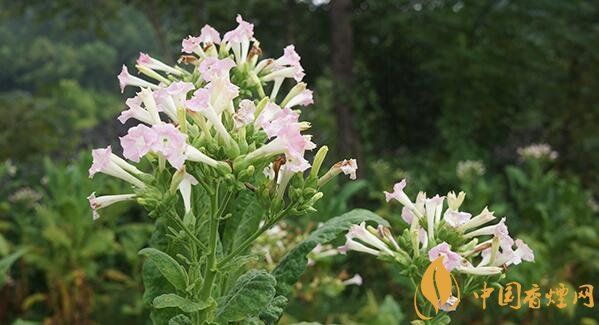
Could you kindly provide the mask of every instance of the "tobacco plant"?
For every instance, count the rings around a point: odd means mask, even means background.
[[[261,59],[261,49],[253,34],[253,26],[238,15],[236,29],[221,35],[209,25],[203,27],[199,36],[189,36],[182,41],[182,55],[178,65],[170,66],[144,53],[140,54],[136,67],[148,80],[131,75],[125,65],[118,77],[122,90],[129,86],[137,87],[138,93],[125,101],[128,107],[118,118],[123,123],[131,119],[139,121],[120,140],[125,160],[115,155],[110,147],[94,150],[90,176],[100,172],[123,180],[133,185],[130,193],[96,196],[93,192],[89,198],[95,220],[99,217],[98,210],[117,202],[133,200],[143,206],[155,222],[150,246],[138,252],[147,258],[143,266],[144,302],[152,307],[151,319],[158,324],[192,324],[242,322],[254,323],[274,323],[279,319],[287,302],[286,296],[305,268],[308,254],[317,245],[334,239],[353,224],[365,221],[386,222],[370,212],[360,209],[330,220],[291,250],[271,272],[249,266],[254,256],[250,249],[261,235],[286,218],[299,218],[315,211],[314,204],[323,197],[321,187],[342,172],[355,180],[357,164],[354,159],[340,161],[325,171],[321,170],[328,148],[321,146],[310,163],[304,154],[317,148],[305,132],[311,124],[300,120],[301,108],[313,103],[312,93],[302,81],[304,73],[293,45],[286,46],[281,57]]]

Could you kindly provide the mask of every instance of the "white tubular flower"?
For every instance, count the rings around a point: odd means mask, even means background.
[[[126,181],[139,188],[144,188],[145,184],[140,180],[132,175],[120,166],[117,162],[123,163],[114,157],[119,158],[112,154],[111,146],[106,147],[108,148],[92,150],[93,162],[89,170],[90,179],[98,172],[100,172]],[[125,164],[130,165],[126,161]]]
[[[206,85],[206,89],[210,89],[210,102],[215,111],[219,116],[226,110],[228,110],[232,113],[234,112],[233,103],[233,99],[239,95],[239,87],[238,87],[230,82],[227,75],[226,77],[218,77],[213,79],[210,83]]]
[[[505,227],[504,223],[506,218],[505,217],[500,220],[500,222],[494,225],[481,228],[470,232],[465,234],[464,236],[466,239],[484,235],[491,235],[495,234],[495,232]],[[469,223],[467,223],[461,227],[463,228],[466,225]],[[470,222],[473,220],[469,221]]]
[[[306,106],[314,103],[313,98],[313,93],[310,89],[305,89],[300,93],[289,100],[283,107],[286,108],[291,108],[298,105],[302,106]]]
[[[358,274],[356,274],[351,278],[343,281],[342,284],[346,286],[350,285],[354,285],[361,286],[363,282],[363,281],[362,277]]]
[[[463,202],[465,198],[465,193],[461,190],[457,196],[456,195],[454,191],[450,191],[447,195],[447,201],[449,210],[458,211]]]
[[[476,228],[489,222],[495,219],[494,212],[490,212],[486,206],[481,213],[467,222],[458,228],[461,230],[464,231],[474,228]]]
[[[127,86],[131,86],[144,87],[156,90],[160,88],[159,86],[137,77],[130,75],[126,66],[127,65],[123,65],[121,73],[118,75],[119,85],[120,83],[121,92],[124,92],[124,88]]]
[[[416,210],[415,206],[403,190],[406,185],[406,180],[404,179],[395,184],[393,188],[393,192],[384,192],[387,203],[392,199],[396,200],[406,207],[413,211],[416,211],[417,216],[422,214]]]
[[[336,163],[321,177],[319,178],[318,182],[318,186],[321,187],[327,183],[342,172],[346,175],[348,175],[351,180],[356,180],[356,172],[358,168],[356,159],[344,159],[344,160]]]
[[[158,70],[166,72],[173,75],[179,76],[183,73],[181,71],[158,60],[151,57],[147,53],[140,52],[137,62],[137,65],[141,67],[153,70]]]
[[[378,233],[380,237],[385,239],[392,244],[393,247],[397,250],[401,250],[397,242],[391,233],[390,229],[381,225],[380,224],[377,228]]]
[[[347,235],[346,236],[346,243],[342,246],[338,247],[338,250],[340,254],[346,255],[349,250],[354,251],[361,252],[373,255],[378,256],[380,255],[380,251],[371,248],[364,245],[359,242],[353,240],[353,236],[352,238],[349,234]]]
[[[426,192],[419,191],[416,198],[414,205],[416,209],[420,214],[420,216],[423,216],[425,213],[425,203],[427,198],[426,196]]]
[[[138,95],[139,95],[143,103],[145,108],[148,112],[151,118],[152,124],[156,124],[161,122],[156,101],[155,101],[153,92],[148,88],[142,88]]]
[[[129,200],[133,200],[136,196],[135,194],[131,194],[109,195],[97,197],[95,196],[95,192],[92,192],[87,198],[92,209],[93,213],[93,220],[97,220],[100,216],[98,212],[99,209],[104,208],[118,202],[128,201]]]
[[[427,222],[427,230],[429,241],[433,241],[434,237],[434,229],[437,210],[440,206],[442,209],[443,198],[436,194],[434,197],[426,200],[425,205],[426,214]]]
[[[194,96],[189,100],[186,101],[185,104],[188,110],[192,112],[196,112],[201,114],[210,122],[217,132],[227,143],[231,143],[233,140],[223,124],[219,116],[211,105],[210,100],[211,95],[212,91],[206,88],[200,88],[194,92]]]
[[[185,152],[185,156],[187,161],[190,161],[203,163],[208,165],[212,167],[216,167],[218,165],[218,161],[217,161],[203,153],[193,146],[191,145],[186,145]]]
[[[379,250],[385,254],[392,256],[395,254],[391,251],[387,245],[379,238],[366,229],[365,221],[359,225],[352,225],[348,232],[348,236],[351,236],[351,238],[357,238],[362,242],[366,244]]]
[[[187,173],[186,172],[183,178],[178,187],[178,189],[182,197],[186,215],[190,210],[191,212],[191,199],[192,185],[197,185],[198,183],[197,179],[196,179],[191,175]]]
[[[494,275],[499,274],[503,271],[501,267],[491,266],[481,266],[475,267],[468,263],[468,265],[461,265],[456,267],[456,270],[461,273],[477,275]]]

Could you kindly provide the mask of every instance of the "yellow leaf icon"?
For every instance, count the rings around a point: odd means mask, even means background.
[[[435,315],[439,310],[439,304],[447,302],[451,296],[452,288],[452,279],[456,285],[458,302],[454,306],[454,310],[459,302],[459,288],[455,279],[444,266],[443,263],[444,256],[440,256],[435,260],[434,260],[424,272],[420,285],[420,290],[422,294],[427,301],[430,302],[435,310]],[[421,319],[426,320],[432,319],[428,316],[422,315],[418,309],[416,301],[418,291],[418,287],[414,296],[414,305],[416,312]]]

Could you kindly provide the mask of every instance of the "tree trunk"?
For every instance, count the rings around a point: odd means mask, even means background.
[[[338,150],[340,154],[350,157],[360,158],[360,150],[358,140],[358,135],[355,133],[351,109],[351,101],[354,78],[353,67],[353,35],[351,23],[351,0],[332,0],[330,10],[331,25],[333,89],[334,94],[333,99],[333,107],[337,118],[338,126]]]

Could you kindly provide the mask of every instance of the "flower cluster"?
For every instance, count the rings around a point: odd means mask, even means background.
[[[397,201],[403,205],[401,216],[407,225],[403,235],[397,238],[392,235],[389,229],[381,226],[376,229],[364,224],[353,225],[347,234],[345,245],[338,248],[344,254],[351,250],[374,255],[380,258],[397,262],[406,267],[414,264],[423,257],[430,263],[443,256],[443,264],[447,270],[474,276],[487,275],[500,275],[508,266],[519,264],[523,261],[534,262],[534,252],[520,239],[513,240],[503,217],[496,224],[488,225],[497,218],[486,208],[476,216],[464,211],[459,210],[465,198],[465,192],[450,192],[445,196],[427,197],[426,193],[420,191],[413,202],[404,191],[406,180],[395,184],[392,192],[384,192],[387,201]]]
[[[486,169],[482,161],[478,160],[465,160],[463,161],[459,161],[456,168],[456,172],[457,176],[461,179],[471,179],[480,176],[485,175]]]
[[[528,146],[516,149],[518,154],[522,160],[531,159],[545,159],[549,161],[553,161],[558,158],[558,153],[552,149],[550,145],[545,143],[539,144],[532,144]]]
[[[203,27],[199,36],[189,36],[182,41],[182,55],[178,65],[170,66],[145,53],[140,53],[136,67],[147,79],[133,76],[125,65],[118,77],[122,92],[128,87],[136,88],[136,95],[126,100],[126,108],[117,119],[123,123],[129,120],[139,121],[120,140],[125,160],[114,154],[110,146],[93,150],[93,164],[89,171],[91,177],[99,172],[122,179],[135,187],[134,193],[96,197],[94,193],[88,198],[96,218],[98,209],[120,201],[136,199],[140,203],[150,202],[147,195],[154,192],[148,187],[156,187],[157,179],[164,172],[172,174],[171,190],[180,190],[187,212],[191,209],[191,187],[202,183],[201,178],[215,173],[244,187],[256,170],[270,170],[272,174],[267,181],[276,183],[268,187],[281,198],[291,178],[311,168],[310,176],[316,179],[313,188],[318,189],[334,176],[342,172],[355,180],[357,167],[355,159],[344,160],[336,164],[318,180],[318,172],[327,151],[326,146],[321,147],[312,165],[305,157],[305,153],[316,148],[309,135],[302,133],[310,127],[309,122],[301,121],[299,108],[313,103],[312,93],[302,81],[305,74],[293,45],[287,46],[279,58],[259,59],[261,49],[253,34],[253,25],[237,15],[238,27],[222,35],[209,25]],[[311,205],[322,195],[312,190],[302,193],[309,196],[306,200]],[[134,163],[150,162],[154,168],[150,171],[143,171]],[[292,83],[284,97],[279,95],[287,82]],[[199,174],[190,174],[189,170],[201,170]],[[270,96],[266,96],[265,88],[270,88]],[[251,188],[259,188],[261,184],[252,184]]]

